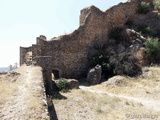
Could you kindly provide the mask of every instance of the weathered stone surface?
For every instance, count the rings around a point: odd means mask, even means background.
[[[139,33],[132,29],[126,29],[126,32],[130,40],[131,42],[132,40],[132,44],[135,43],[143,44],[146,40],[146,38],[145,38]]]
[[[89,71],[87,77],[86,81],[87,79],[87,83],[88,82],[93,85],[98,84],[99,84],[101,79],[102,69],[100,65],[96,65],[95,67],[90,70]]]
[[[117,75],[117,76],[112,77],[108,79],[107,83],[107,87],[109,85],[120,85],[124,83],[125,83],[125,78],[122,76]]]

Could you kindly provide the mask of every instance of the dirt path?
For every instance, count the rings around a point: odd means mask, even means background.
[[[45,119],[43,118],[49,119],[46,111],[46,107],[42,106],[45,104],[46,104],[44,100],[45,99],[43,95],[41,95],[43,91],[42,86],[39,86],[43,84],[41,78],[37,79],[34,76],[35,68],[33,68],[30,66],[25,66],[25,68],[23,72],[22,72],[20,76],[17,80],[18,87],[16,91],[7,101],[5,106],[0,114],[0,119],[3,120],[15,120],[40,119]]]
[[[144,106],[149,109],[154,109],[152,110],[160,111],[160,101],[156,100],[149,100],[145,98],[141,98],[128,96],[120,94],[115,94],[104,91],[97,90],[93,90],[91,87],[81,86],[80,85],[80,89],[82,89],[82,90],[94,93],[100,94],[104,94],[112,97],[123,98],[128,100],[133,101],[140,103]]]

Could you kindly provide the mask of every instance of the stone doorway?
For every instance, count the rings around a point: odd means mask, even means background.
[[[55,69],[53,69],[52,72],[52,79],[59,79],[60,78],[60,74],[59,70]]]

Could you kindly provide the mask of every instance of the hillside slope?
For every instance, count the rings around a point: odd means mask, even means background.
[[[140,119],[150,119],[159,120],[160,118],[160,83],[160,70],[159,66],[155,67],[147,67],[143,68],[143,74],[138,77],[134,77],[120,76],[125,79],[123,83],[115,84],[111,84],[107,81],[95,86],[80,86],[80,89],[76,90],[71,90],[70,92],[64,93],[60,93],[67,99],[60,99],[54,98],[53,100],[57,114],[59,120],[117,120]],[[140,115],[143,117],[139,118],[136,116]]]

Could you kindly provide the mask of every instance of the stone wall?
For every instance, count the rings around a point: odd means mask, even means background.
[[[37,56],[51,56],[50,65],[45,67],[50,67],[51,70],[56,69],[60,71],[61,75],[61,77],[70,78],[75,78],[86,77],[87,73],[89,69],[88,54],[90,47],[96,42],[103,43],[101,44],[107,43],[108,39],[108,34],[111,29],[115,27],[122,26],[125,24],[129,17],[135,14],[137,10],[138,6],[138,4],[143,0],[131,0],[130,2],[122,3],[119,4],[103,12],[94,6],[87,7],[82,10],[81,9],[80,22],[80,27],[72,33],[67,35],[60,36],[56,38],[46,41],[45,37],[41,36],[37,38],[37,44],[32,46],[32,52],[33,58]],[[45,62],[41,62],[41,64],[45,64]]]
[[[25,57],[26,59],[26,54],[31,51],[32,51],[32,47],[20,47],[20,65],[24,64],[25,62],[26,64],[26,60]]]
[[[33,62],[35,62],[37,66],[41,66],[43,69],[43,76],[45,77],[43,77],[45,84],[46,90],[48,94],[52,94],[52,92],[54,88],[53,87],[51,75],[52,71],[51,70],[51,56],[36,56],[33,60]]]

